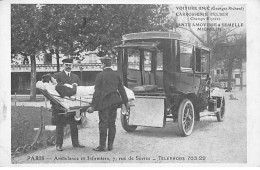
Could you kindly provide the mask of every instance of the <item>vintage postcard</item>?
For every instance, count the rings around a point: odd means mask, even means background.
[[[259,41],[260,20],[259,15],[260,3],[256,1],[187,1],[115,2],[69,1],[65,3],[60,1],[0,1],[1,20],[4,24],[0,26],[2,59],[0,63],[2,69],[1,74],[0,128],[1,134],[0,141],[1,157],[0,166],[64,166],[68,165],[79,166],[103,166],[108,165],[125,166],[144,165],[151,166],[155,164],[161,166],[260,166],[259,96]]]

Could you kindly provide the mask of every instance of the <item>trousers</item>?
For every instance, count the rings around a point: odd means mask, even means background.
[[[108,147],[111,148],[113,147],[113,145],[116,133],[116,125],[115,125],[117,114],[117,106],[110,106],[112,107],[108,107],[99,111],[99,131],[100,135],[99,146],[103,148],[107,147],[106,146],[106,141],[108,135]]]
[[[74,146],[79,144],[78,135],[78,130],[76,121],[70,121],[69,123],[70,127],[71,137],[72,145]],[[57,125],[56,126],[56,144],[57,146],[61,146],[63,145],[64,131],[64,127],[66,126],[59,124]]]

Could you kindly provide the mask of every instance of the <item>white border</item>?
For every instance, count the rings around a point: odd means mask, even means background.
[[[259,92],[260,84],[260,59],[259,61],[260,53],[260,38],[259,34],[260,30],[260,1],[256,0],[198,0],[194,1],[190,0],[174,0],[176,1],[168,0],[159,1],[131,0],[119,1],[123,4],[160,4],[207,4],[246,4],[247,18],[247,114],[247,138],[247,164],[180,164],[143,164],[145,165],[137,164],[106,164],[109,166],[149,166],[260,166],[260,130],[259,126],[260,122],[260,90]],[[87,3],[103,3],[105,4],[109,2],[98,0],[79,0],[67,1],[53,0],[49,1],[45,0],[11,0],[9,1],[5,0],[0,2],[0,44],[1,53],[0,69],[1,67],[0,76],[2,80],[1,91],[3,92],[7,92],[8,96],[11,94],[11,83],[10,74],[11,76],[10,57],[11,45],[10,38],[10,3],[53,3],[53,4],[60,3],[74,3],[82,4]],[[8,112],[6,121],[4,123],[4,128],[1,122],[1,132],[5,132],[0,138],[1,145],[2,145],[10,151],[11,137],[10,119],[11,97],[6,97],[6,102],[8,106]],[[3,166],[10,165],[12,161],[6,163],[6,159],[0,158],[0,165]],[[80,164],[77,166],[99,166],[95,164]],[[110,0],[109,3],[116,4],[118,0]],[[41,164],[41,166],[59,166],[55,165]],[[10,155],[4,155],[0,157],[10,157]],[[70,166],[70,164],[66,164],[66,166]],[[32,167],[36,165],[28,165]],[[75,167],[75,164],[71,165]],[[24,164],[19,166],[25,166]]]

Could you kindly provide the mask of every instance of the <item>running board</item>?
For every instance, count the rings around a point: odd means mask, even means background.
[[[216,114],[221,110],[218,108],[217,107],[216,111],[212,112],[212,111],[205,110],[202,112],[200,112],[200,119],[201,117],[212,116],[216,116]]]

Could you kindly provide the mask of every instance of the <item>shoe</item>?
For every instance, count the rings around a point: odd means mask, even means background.
[[[94,151],[100,151],[101,152],[106,151],[105,148],[98,146],[97,148],[93,148]]]
[[[63,151],[62,147],[60,146],[56,146],[56,150],[59,151]]]
[[[78,144],[77,145],[73,145],[73,147],[82,148],[86,147],[85,146]]]
[[[108,151],[114,150],[113,149],[113,147],[108,147]]]

